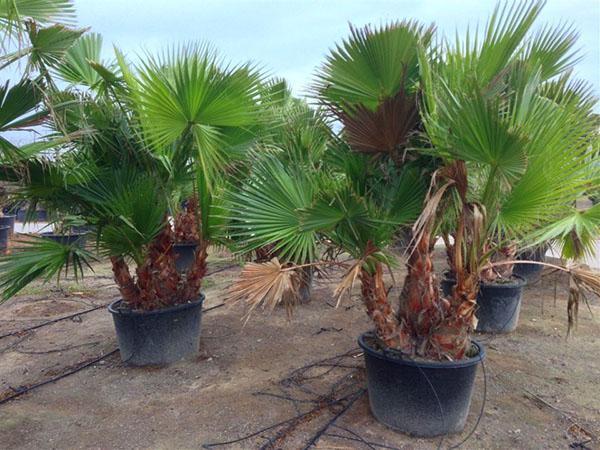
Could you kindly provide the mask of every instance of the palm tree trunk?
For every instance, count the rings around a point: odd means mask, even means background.
[[[110,258],[112,265],[112,269],[115,281],[121,294],[123,300],[134,309],[140,307],[140,292],[133,279],[130,273],[128,265],[122,257],[114,256]]]
[[[388,348],[392,348],[404,351],[410,347],[408,337],[405,333],[402,333],[400,324],[387,298],[388,295],[384,285],[383,276],[383,268],[381,263],[376,263],[376,272],[373,274],[363,268],[360,273],[362,299],[367,309],[368,316],[374,321],[377,336],[381,339]]]

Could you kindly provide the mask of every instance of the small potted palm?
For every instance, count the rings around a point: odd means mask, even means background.
[[[263,208],[256,210],[251,201],[264,183],[269,183],[273,197],[269,200],[276,202],[277,196],[293,199],[295,209],[309,206],[313,198],[314,190],[291,192],[287,190],[289,186],[294,184],[293,178],[302,177],[304,173],[318,173],[322,168],[324,155],[333,142],[333,136],[326,119],[321,111],[310,108],[306,101],[294,98],[285,80],[275,79],[264,84],[261,89],[261,103],[263,110],[264,131],[257,141],[253,150],[252,164],[242,171],[238,172],[237,183],[229,189],[228,199],[230,208],[236,208],[229,213],[227,232],[231,248],[237,253],[256,262],[266,262],[275,257],[283,264],[289,261],[307,265],[298,278],[298,302],[309,303],[316,268],[309,264],[319,257],[314,253],[300,255],[296,254],[282,242],[274,240],[264,245],[262,240],[245,239],[253,225],[253,220],[258,217],[259,221],[266,212]],[[294,209],[285,216],[270,218],[283,224],[292,219],[288,224],[291,230],[298,224],[293,222]],[[279,174],[282,167],[287,167],[293,172],[280,178],[273,178],[269,171],[274,170]]]
[[[115,323],[122,360],[131,365],[165,364],[196,354],[199,343],[200,321],[204,297],[200,291],[205,274],[208,247],[216,235],[218,190],[229,164],[244,158],[259,124],[258,106],[256,100],[260,75],[249,65],[222,68],[213,49],[201,46],[182,47],[159,58],[149,57],[133,70],[117,50],[115,63],[99,61],[101,39],[86,35],[53,70],[70,84],[68,104],[51,124],[57,133],[65,130],[71,137],[57,152],[59,156],[46,164],[40,176],[24,178],[21,193],[33,203],[59,199],[78,211],[78,216],[95,229],[95,248],[99,249],[99,256],[82,248],[44,239],[31,239],[0,265],[0,283],[5,300],[37,277],[50,278],[68,267],[78,276],[92,260],[101,257],[109,260],[121,298],[108,307]],[[196,243],[188,268],[178,267],[179,258],[173,248],[178,241],[193,239]]]

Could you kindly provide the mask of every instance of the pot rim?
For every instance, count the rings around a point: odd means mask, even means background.
[[[124,310],[117,308],[117,305],[124,300],[120,298],[115,300],[108,305],[108,310],[112,315],[127,316],[146,316],[155,315],[190,309],[202,305],[205,299],[205,295],[200,292],[198,301],[185,303],[150,311],[130,310]]]
[[[404,366],[418,367],[426,369],[455,369],[473,366],[484,360],[486,357],[485,347],[480,343],[471,338],[471,344],[476,346],[478,353],[476,356],[454,361],[443,361],[423,360],[401,359],[389,356],[384,353],[376,351],[365,342],[365,337],[374,335],[374,332],[369,331],[360,335],[357,342],[364,352],[369,355],[393,364]]]
[[[510,281],[501,283],[491,282],[486,282],[480,281],[480,285],[485,287],[500,288],[504,287],[509,288],[516,288],[524,286],[527,284],[525,278],[519,275],[512,273],[511,277],[515,279]]]
[[[198,242],[194,241],[187,241],[183,242],[175,242],[173,243],[173,247],[187,247],[198,246]]]
[[[500,287],[514,288],[524,286],[528,283],[523,276],[513,273],[511,276],[511,278],[515,279],[508,282],[501,283],[489,282],[480,281],[480,286],[491,287],[497,288]],[[441,281],[456,281],[455,277],[449,276],[450,272],[449,271],[445,271],[442,275]]]
[[[3,214],[0,218],[16,218],[16,214]]]

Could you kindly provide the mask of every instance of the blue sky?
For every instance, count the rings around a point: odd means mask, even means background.
[[[75,0],[80,26],[87,26],[104,36],[106,47],[113,43],[132,56],[145,50],[156,52],[178,42],[210,41],[226,59],[235,62],[255,61],[273,74],[287,78],[299,95],[305,92],[313,74],[330,47],[348,34],[348,22],[355,25],[376,24],[397,19],[414,18],[426,23],[435,22],[441,32],[453,35],[455,30],[464,31],[468,24],[483,26],[496,1],[485,0],[389,0],[368,1],[352,0],[88,0]],[[548,0],[539,23],[549,22],[556,24],[562,21],[572,22],[580,34],[579,44],[586,58],[577,65],[577,74],[594,85],[596,93],[600,92],[600,0]]]

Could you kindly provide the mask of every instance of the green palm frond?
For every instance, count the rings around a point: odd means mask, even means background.
[[[578,34],[572,26],[566,23],[562,23],[564,24],[554,27],[547,25],[537,31],[530,41],[525,47],[524,52],[523,59],[528,60],[540,65],[542,69],[542,79],[547,80],[561,74],[570,69],[581,60],[578,49],[573,49],[578,38]]]
[[[5,40],[19,40],[25,32],[25,20],[30,19],[42,25],[46,25],[58,23],[66,25],[73,25],[75,18],[75,11],[73,0],[0,0],[0,32],[2,32]]]
[[[277,154],[279,159],[292,164],[303,165],[310,169],[316,169],[319,165],[328,149],[333,136],[326,117],[321,110],[313,109],[303,100],[291,98],[283,104],[270,104],[268,108],[264,108],[264,131],[260,139],[258,152],[265,151]]]
[[[86,30],[84,29],[72,29],[62,25],[51,25],[40,29],[33,21],[27,25],[29,37],[31,44],[28,63],[29,67],[36,67],[42,72],[46,72],[47,67],[58,65],[72,45],[81,37]]]
[[[259,122],[257,99],[261,76],[257,70],[250,65],[232,66],[223,66],[211,47],[190,45],[173,50],[159,57],[152,57],[141,65],[135,96],[139,103],[139,113],[143,129],[148,140],[160,152],[170,152],[173,145],[182,142],[190,158],[194,158],[207,180],[211,179],[242,151],[244,144],[253,139],[253,130]]]
[[[230,193],[229,200],[225,206],[230,223],[231,236],[238,242],[239,249],[244,252],[250,252],[267,245],[273,244],[278,255],[283,259],[298,263],[314,260],[317,247],[318,236],[315,230],[304,228],[301,211],[311,206],[314,200],[317,187],[314,177],[309,173],[284,166],[281,162],[273,158],[268,158],[254,164],[251,176],[243,182],[239,189]]]
[[[111,256],[126,256],[134,258],[139,264],[143,257],[144,248],[154,239],[163,228],[167,219],[167,206],[166,199],[161,190],[161,185],[149,173],[137,172],[130,167],[125,167],[120,170],[100,169],[95,178],[80,186],[74,186],[71,190],[78,198],[83,209],[82,214],[97,218],[100,235],[98,243],[105,253]]]
[[[567,215],[561,219],[539,230],[535,235],[533,240],[534,244],[552,241],[557,243],[561,251],[561,257],[565,259],[572,259],[579,260],[587,256],[594,256],[595,252],[597,239],[600,234],[600,204],[597,204],[584,211],[580,211],[575,209],[570,209]]]
[[[102,36],[96,33],[87,33],[79,38],[69,49],[66,53],[64,57],[56,67],[56,73],[65,81],[72,84],[87,86],[93,89],[97,89],[102,82],[112,81],[113,83],[117,81],[117,77],[114,72],[115,68],[110,64],[106,65],[102,63],[101,55],[102,47]]]
[[[480,47],[476,38],[473,44],[473,48],[469,49],[476,64],[477,75],[482,83],[490,82],[504,69],[522,47],[525,38],[530,31],[535,21],[539,16],[544,4],[543,0],[516,0],[512,2],[498,2],[485,28]],[[543,39],[540,39],[532,48],[532,52],[537,51],[539,55],[543,49]],[[541,37],[545,38],[547,36],[542,32]]]
[[[28,236],[28,240],[17,241],[11,255],[0,258],[0,288],[3,300],[7,300],[33,281],[41,278],[46,282],[55,277],[60,278],[61,273],[68,274],[72,272],[76,279],[83,276],[84,267],[90,268],[90,263],[96,259],[93,254],[81,247],[76,243],[69,245],[64,245],[49,239],[32,236]]]
[[[306,230],[320,230],[333,244],[359,259],[363,257],[370,245],[380,248],[384,248],[389,244],[394,232],[400,224],[391,217],[388,212],[375,204],[371,199],[358,195],[347,186],[342,186],[336,192],[324,192],[314,206],[304,209],[302,213],[302,221]]]
[[[9,82],[0,87],[0,131],[14,130],[39,124],[42,119],[47,115],[47,111],[38,111],[42,97],[41,90],[41,80],[31,80],[26,78],[21,80],[16,84],[9,87]]]
[[[417,51],[419,44],[428,44],[433,32],[433,27],[425,27],[415,22],[406,21],[386,25],[378,28],[366,27],[360,29],[351,27],[351,37],[345,40],[328,55],[324,64],[317,73],[317,80],[313,90],[328,103],[344,106],[362,105],[374,111],[384,99],[391,98],[402,90],[411,89],[418,78],[418,58]]]

